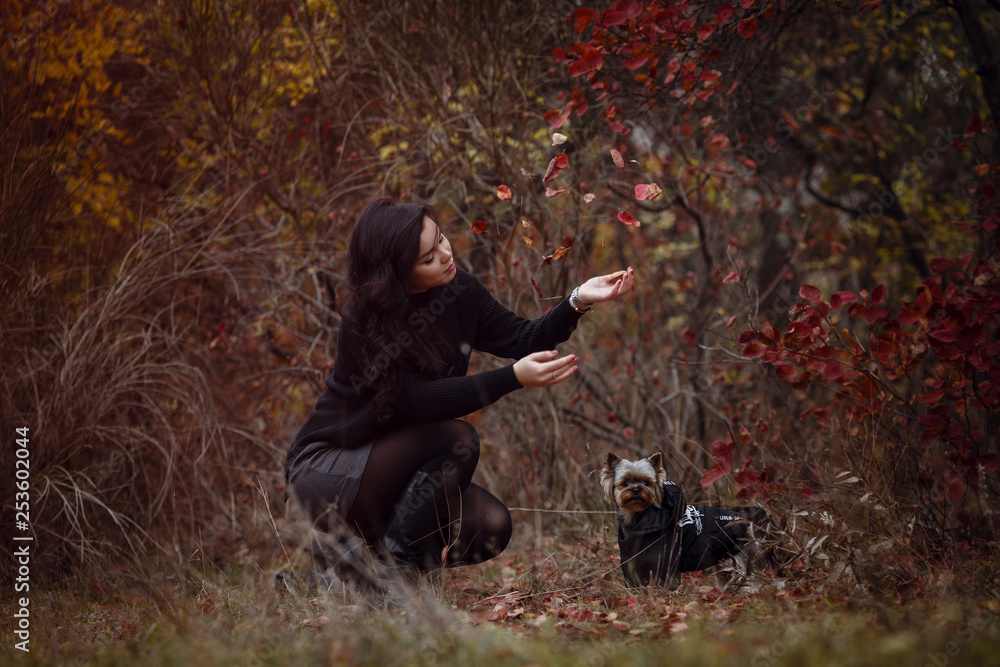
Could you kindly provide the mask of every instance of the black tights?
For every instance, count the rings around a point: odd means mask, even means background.
[[[501,501],[471,480],[479,459],[479,438],[474,428],[464,421],[450,420],[411,425],[383,435],[375,442],[362,478],[360,488],[346,517],[349,524],[356,528],[367,541],[374,542],[382,535],[398,502],[406,502],[400,496],[417,471],[425,473],[447,488],[447,502],[427,505],[419,510],[422,514],[414,520],[429,520],[437,526],[444,527],[457,522],[459,528],[448,550],[448,565],[472,564],[485,561],[501,553],[508,543],[512,533],[511,515]]]

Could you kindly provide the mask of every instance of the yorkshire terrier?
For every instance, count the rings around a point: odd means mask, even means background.
[[[679,573],[704,569],[733,556],[742,557],[747,548],[752,526],[759,525],[766,517],[766,511],[758,507],[722,509],[704,505],[687,505],[682,491],[666,477],[662,453],[657,452],[647,458],[631,461],[609,452],[600,474],[600,480],[606,499],[618,509],[618,540],[621,553],[621,569],[627,581],[636,586],[655,584],[673,589],[679,585]]]

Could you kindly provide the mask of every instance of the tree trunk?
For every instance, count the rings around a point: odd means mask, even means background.
[[[955,10],[966,34],[972,51],[977,73],[980,78],[984,97],[990,109],[994,125],[1000,124],[1000,61],[1000,49],[993,43],[984,24],[986,20],[984,13],[1000,14],[995,3],[990,3],[993,7],[988,7],[977,0],[953,0],[950,4]],[[993,151],[993,161],[1000,160],[1000,132],[994,132]]]

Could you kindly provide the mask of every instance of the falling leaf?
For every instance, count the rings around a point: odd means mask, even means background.
[[[552,197],[557,196],[565,192],[566,190],[565,188],[557,190],[550,188],[552,187],[547,187],[546,191],[545,193],[546,197]]]
[[[648,184],[637,184],[634,189],[636,199],[640,201],[652,200],[661,194],[662,190],[659,186],[654,183]]]
[[[546,265],[551,264],[552,261],[556,261],[560,260],[567,254],[570,249],[569,247],[559,247],[555,252],[547,256],[543,259],[542,263]]]
[[[568,140],[567,136],[557,132],[552,134],[552,146],[556,146],[560,145],[564,143]]]
[[[611,148],[610,151],[612,158],[614,162],[619,168],[624,169],[624,160],[620,152],[616,148]]]
[[[563,258],[567,254],[571,247],[559,247],[553,254],[552,256],[554,260],[559,260]]]
[[[482,220],[475,220],[472,225],[472,231],[476,234],[480,234],[484,233],[486,229],[486,223]]]
[[[596,195],[592,193],[588,193],[583,196],[583,201],[588,204],[593,201],[596,197]]]
[[[569,158],[567,154],[563,153],[553,158],[550,161],[542,181],[546,182],[557,177],[561,172],[569,163]]]
[[[508,186],[504,185],[497,186],[496,193],[498,198],[505,201],[512,199],[513,194],[511,190]]]
[[[779,110],[779,112],[783,118],[790,128],[796,132],[800,130],[800,127],[791,113],[783,108]]]
[[[531,276],[530,281],[535,291],[539,297],[539,298],[543,297],[543,294],[536,281],[533,276],[532,278]]]
[[[639,227],[640,223],[637,219],[628,212],[623,210],[624,211],[620,211],[617,217],[620,221],[628,225]]]

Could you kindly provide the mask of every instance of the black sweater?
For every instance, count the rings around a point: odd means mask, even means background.
[[[377,419],[374,399],[377,389],[369,379],[363,341],[353,327],[344,322],[339,330],[337,355],[332,373],[326,380],[327,387],[291,445],[286,460],[286,470],[321,449],[359,447],[378,435],[408,423],[438,421],[464,416],[494,402],[504,395],[522,386],[516,378],[512,363],[500,368],[466,376],[472,349],[515,360],[537,351],[553,349],[575,330],[580,314],[564,299],[543,316],[529,321],[504,308],[474,276],[460,269],[452,282],[412,296],[408,322],[412,333],[404,334],[384,351],[385,358],[374,360],[375,364],[395,363],[406,355],[414,337],[431,332],[443,339],[445,360],[451,365],[449,371],[439,377],[422,377],[414,371],[405,371],[395,400],[381,420]]]

